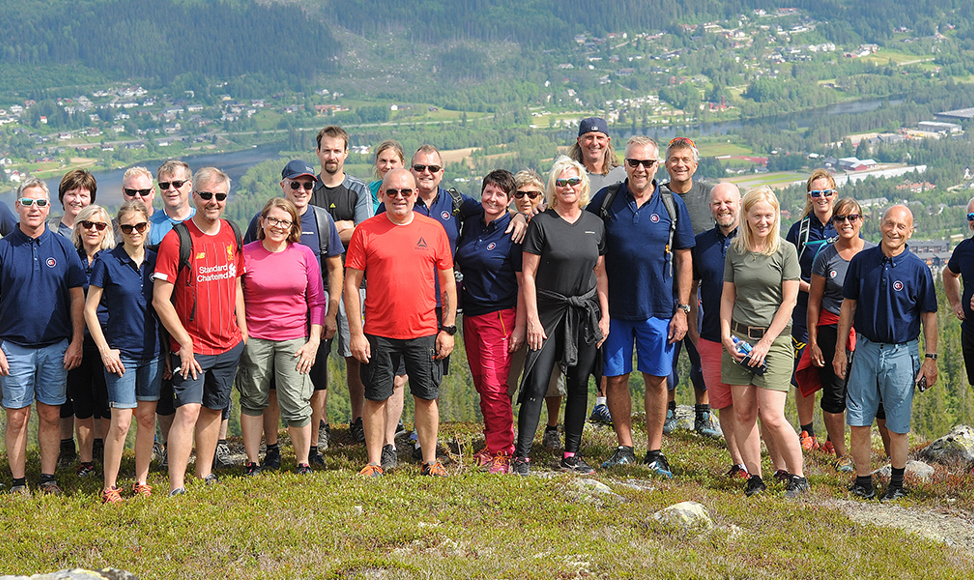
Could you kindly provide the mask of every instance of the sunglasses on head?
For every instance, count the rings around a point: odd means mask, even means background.
[[[384,189],[385,194],[391,198],[395,198],[400,196],[400,195],[404,198],[408,198],[413,193],[413,189],[409,188],[396,189],[392,188]]]
[[[159,189],[164,191],[167,190],[171,187],[178,189],[184,185],[190,180],[173,180],[175,181],[158,182]]]
[[[218,193],[202,191],[196,191],[197,195],[202,199],[206,201],[210,200],[215,196],[217,201],[221,202],[226,200],[228,195],[227,193]]]
[[[694,143],[690,138],[686,137],[677,137],[672,139],[669,143],[669,145],[673,145],[675,143],[679,141],[683,141],[688,143],[689,145],[695,149],[696,149],[696,147]]]
[[[571,186],[575,186],[581,183],[581,177],[573,177],[571,178],[558,178],[555,182],[556,186],[560,187]]]
[[[314,182],[306,182],[290,181],[290,188],[295,191],[303,188],[304,190],[309,191],[313,191],[315,184]]]
[[[837,190],[827,189],[825,190],[815,190],[809,191],[809,195],[813,198],[817,198],[822,197],[828,198],[832,196],[836,193]]]
[[[656,166],[659,160],[651,159],[639,159],[627,158],[626,163],[632,168],[636,168],[642,165],[647,169],[651,169]]]
[[[412,169],[417,173],[422,173],[429,168],[430,173],[436,173],[440,171],[442,167],[438,165],[429,165],[413,164]]]
[[[29,207],[35,204],[39,207],[43,207],[47,206],[50,202],[46,199],[39,199],[27,198],[25,197],[18,200],[21,205],[25,207]]]
[[[135,224],[120,224],[119,229],[125,234],[131,234],[133,230],[139,233],[144,233],[148,225],[148,222],[140,222]]]
[[[152,194],[152,188],[144,189],[140,189],[124,188],[123,192],[126,196],[133,197],[147,197]]]
[[[851,223],[857,221],[861,218],[861,214],[850,214],[846,215],[833,215],[833,221],[838,222],[844,222],[847,220]]]
[[[529,199],[534,200],[541,196],[541,192],[535,191],[520,190],[515,192],[514,197],[518,199],[523,199],[526,195]]]
[[[80,222],[81,226],[86,229],[94,229],[98,231],[104,231],[108,225],[103,222],[97,222],[86,220]]]

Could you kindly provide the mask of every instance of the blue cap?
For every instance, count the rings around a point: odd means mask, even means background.
[[[608,131],[607,123],[603,118],[595,117],[590,117],[582,120],[579,127],[578,136],[580,137],[585,134],[591,132],[600,132],[607,135]]]
[[[294,178],[306,175],[316,179],[315,169],[303,160],[291,160],[282,171],[282,178],[285,179],[295,179]]]

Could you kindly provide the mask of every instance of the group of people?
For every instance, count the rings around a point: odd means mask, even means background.
[[[732,463],[728,476],[745,478],[747,495],[762,493],[761,438],[789,498],[808,492],[801,451],[817,446],[812,425],[815,391],[821,389],[823,414],[838,469],[857,471],[853,494],[872,498],[869,428],[878,415],[894,470],[884,499],[901,498],[914,383],[932,387],[936,380],[936,300],[928,267],[907,250],[913,219],[906,206],[891,207],[882,219],[883,242],[874,248],[858,236],[865,216],[855,200],[839,199],[833,178],[823,170],[811,174],[804,215],[782,240],[778,199],[767,186],[741,194],[732,183],[710,187],[693,179],[700,155],[690,138],[674,138],[663,151],[644,135],[629,138],[620,167],[604,119],[587,118],[568,156],[557,157],[546,179],[532,171],[493,171],[483,178],[480,201],[441,186],[445,168],[439,150],[424,144],[408,160],[395,140],[375,148],[376,181],[367,184],[343,172],[350,136],[339,127],[327,126],[316,135],[320,172],[298,159],[282,169],[282,196],[269,199],[244,232],[222,217],[232,184],[222,171],[169,160],[155,174],[164,209],[153,211],[156,186],[148,169],[132,168],[123,176],[123,203],[114,218],[94,203],[97,185],[81,169],[64,176],[59,193],[65,215],[54,228],[47,227],[51,198],[44,182],[31,178],[20,184],[16,206],[19,222],[0,242],[0,379],[7,416],[7,452],[15,492],[25,492],[26,423],[35,400],[40,421],[41,491],[57,493],[58,438],[75,448],[61,421],[73,415],[80,442],[79,474],[92,474],[95,435],[104,439],[104,502],[120,502],[119,463],[133,415],[137,422],[134,495],[151,495],[147,479],[157,421],[169,472],[170,496],[185,494],[186,469],[195,444],[197,478],[214,483],[213,462],[225,440],[232,384],[238,387],[247,476],[280,466],[277,426],[287,423],[299,475],[321,466],[330,435],[327,417],[327,358],[334,338],[347,364],[352,436],[365,443],[369,462],[359,473],[375,478],[399,467],[395,438],[401,431],[406,384],[415,402],[416,457],[425,476],[447,475],[436,455],[439,388],[454,346],[460,306],[466,354],[484,420],[485,445],[475,460],[491,473],[530,474],[533,443],[544,406],[549,410],[542,445],[561,452],[560,469],[582,475],[595,471],[580,454],[591,375],[599,389],[592,417],[612,424],[619,444],[602,469],[636,463],[629,378],[635,359],[644,381],[647,442],[643,464],[667,479],[673,471],[662,450],[663,435],[675,427],[676,359],[687,348],[696,400],[694,429],[715,438],[710,408],[716,409]],[[960,298],[958,278],[974,266],[973,249],[962,244],[944,275],[954,312],[965,320],[972,306],[968,287]],[[784,419],[785,398],[793,383],[798,389],[800,434]],[[927,355],[921,366],[916,342],[922,322]],[[559,410],[564,398],[564,444],[559,439]],[[661,164],[670,176],[666,185],[655,180]],[[851,451],[845,447],[844,423],[851,425]],[[520,404],[515,435],[513,402]]]

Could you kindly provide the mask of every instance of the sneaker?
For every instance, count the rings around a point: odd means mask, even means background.
[[[594,407],[588,421],[594,423],[599,423],[611,426],[612,422],[611,415],[606,405],[602,404]]]
[[[317,452],[309,453],[309,464],[320,469],[326,468],[326,463],[321,453],[316,451]]]
[[[867,488],[854,482],[848,489],[855,496],[861,499],[868,500],[874,499],[876,496],[875,489],[872,487]]]
[[[601,465],[602,469],[610,469],[618,466],[636,463],[633,447],[619,446],[611,457]]]
[[[93,463],[80,463],[77,469],[77,476],[85,478],[96,474],[96,470]]]
[[[394,437],[398,437],[402,435],[405,435],[407,431],[401,419],[400,419],[397,424],[396,430],[394,434]]]
[[[168,496],[169,498],[173,498],[182,495],[186,494],[186,492],[185,488],[182,487],[171,490]]]
[[[162,461],[165,456],[165,445],[164,445],[158,441],[154,441],[153,446],[152,454],[152,458],[158,461]]]
[[[233,462],[231,458],[231,453],[227,444],[223,443],[217,445],[212,466],[212,469],[221,469],[233,466]]]
[[[309,464],[302,463],[297,465],[295,472],[298,475],[310,475],[314,472]]]
[[[365,438],[363,420],[361,416],[359,418],[350,423],[350,433],[353,439],[357,443],[365,443]]]
[[[261,468],[259,464],[255,462],[248,462],[245,468],[244,475],[248,477],[259,475],[261,472]]]
[[[734,479],[741,478],[739,479],[749,480],[751,476],[747,470],[739,465],[734,464],[728,471],[725,476],[730,479]]]
[[[92,452],[93,461],[103,463],[104,457],[104,439],[93,439]]]
[[[677,429],[678,425],[678,421],[675,415],[675,411],[671,409],[667,409],[666,417],[665,418],[663,428],[663,434],[668,435]]]
[[[52,495],[59,496],[63,493],[61,489],[55,481],[48,481],[39,483],[39,489],[42,493]]]
[[[317,444],[318,449],[321,451],[327,450],[329,446],[331,436],[330,431],[330,426],[321,421],[319,426],[319,430]]]
[[[807,478],[796,475],[792,475],[786,487],[785,494],[785,498],[796,498],[808,492],[810,488]]]
[[[161,450],[160,455],[157,455],[158,461],[158,468],[163,471],[168,470],[168,447],[165,445],[161,445]]]
[[[647,451],[647,455],[644,459],[643,463],[652,471],[658,475],[667,479],[672,479],[673,475],[667,460],[663,454],[658,455],[655,460],[649,461],[649,455]]]
[[[508,474],[510,471],[511,457],[503,453],[498,453],[493,459],[488,470],[488,474]]]
[[[281,456],[279,446],[268,446],[266,449],[265,456],[262,465],[262,470],[275,471],[280,468]]]
[[[137,496],[150,497],[152,494],[152,486],[146,483],[135,482],[132,489],[133,493]]]
[[[381,466],[369,463],[358,473],[358,475],[372,478],[377,477],[381,477],[385,474]]]
[[[486,446],[473,455],[473,461],[475,466],[480,467],[484,467],[489,465],[492,463],[494,456],[490,453],[488,448]]]
[[[102,501],[104,504],[111,503],[120,503],[124,501],[121,495],[121,489],[116,486],[112,486],[114,487],[104,489],[102,493]]]
[[[65,442],[61,444],[59,452],[57,467],[59,469],[68,469],[77,459],[77,454],[73,438],[69,443]]]
[[[204,477],[203,481],[206,486],[212,486],[216,485],[220,483],[220,481],[217,475],[213,473],[211,473]]]
[[[560,463],[560,469],[563,471],[583,475],[588,475],[593,473],[596,471],[590,466],[578,455],[575,455],[570,457],[564,457]]]
[[[850,455],[846,455],[838,458],[835,463],[835,468],[837,472],[846,472],[850,473],[855,470],[854,466],[854,462]]]
[[[905,498],[907,495],[906,489],[900,487],[889,486],[879,500],[882,503],[886,503],[896,501]]]
[[[381,458],[380,463],[384,472],[390,471],[396,469],[398,466],[398,454],[396,449],[391,443],[383,446],[381,453]]]
[[[837,455],[831,440],[826,440],[826,442],[821,445],[820,451],[827,455]]]
[[[720,438],[721,434],[714,426],[712,421],[712,417],[709,412],[706,416],[702,417],[698,416],[695,420],[694,429],[697,433],[707,438],[716,439]]]
[[[784,469],[780,469],[775,471],[773,475],[773,479],[783,484],[787,485],[790,480],[791,475]]]
[[[749,477],[746,485],[745,492],[746,497],[750,497],[766,491],[767,487],[759,475],[754,475]]]
[[[803,450],[807,451],[816,450],[820,449],[820,446],[815,437],[811,435],[809,435],[807,431],[802,431],[799,436],[801,446]]]
[[[510,472],[516,475],[523,476],[528,476],[530,473],[530,458],[524,457],[514,457],[511,462],[510,467]]]
[[[447,473],[443,465],[438,460],[434,460],[433,462],[423,464],[420,474],[424,476],[446,477]]]
[[[26,485],[14,485],[9,489],[9,494],[14,495],[20,495],[29,496],[31,495],[29,489]]]
[[[561,440],[558,427],[547,427],[544,431],[542,442],[543,448],[551,452],[556,452],[562,449]]]

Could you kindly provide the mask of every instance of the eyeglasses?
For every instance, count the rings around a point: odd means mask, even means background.
[[[846,215],[834,215],[832,219],[836,222],[845,222],[847,219],[850,223],[858,221],[861,217],[861,214],[850,214]]]
[[[412,169],[417,173],[422,173],[429,168],[430,173],[434,174],[440,171],[442,167],[438,165],[429,165],[413,164]]]
[[[295,191],[303,188],[304,190],[309,191],[313,191],[315,184],[314,182],[304,182],[290,181],[290,188]]]
[[[23,197],[17,201],[24,207],[29,207],[35,204],[39,207],[43,207],[47,206],[51,202],[47,199],[37,199]]]
[[[815,190],[809,191],[809,195],[813,198],[817,198],[822,197],[828,198],[832,196],[837,193],[837,190],[828,189],[826,190]]]
[[[556,186],[560,187],[571,186],[575,186],[581,183],[581,177],[573,177],[571,178],[558,178],[555,182]]]
[[[970,222],[974,222],[974,213],[968,213],[967,216],[968,221]]]
[[[293,222],[289,220],[282,219],[271,217],[263,217],[264,221],[271,227],[279,227],[285,229],[290,229],[293,224]]]
[[[86,229],[95,229],[98,231],[104,231],[108,224],[101,222],[95,222],[87,220],[80,221],[81,226]]]
[[[133,197],[147,197],[151,195],[153,191],[151,188],[147,189],[138,189],[124,188],[123,192],[126,196]]]
[[[175,181],[162,182],[158,182],[159,189],[163,191],[167,190],[171,187],[175,189],[180,189],[184,185],[190,181],[188,180],[173,180]]]
[[[131,234],[134,230],[140,233],[144,233],[148,225],[148,222],[141,222],[134,224],[120,224],[119,229],[125,234]],[[106,224],[100,224],[103,226]]]
[[[637,168],[641,165],[645,167],[647,170],[651,169],[656,166],[659,160],[651,159],[645,159],[641,160],[639,159],[627,158],[626,163],[632,168]]]
[[[413,189],[410,188],[396,189],[389,188],[384,190],[385,195],[389,196],[391,198],[395,198],[400,196],[405,199],[412,195]]]
[[[532,200],[536,199],[542,195],[541,192],[535,191],[519,191],[521,190],[515,192],[514,197],[518,199],[524,198],[525,196]]]
[[[218,193],[202,191],[196,191],[197,195],[202,199],[206,201],[210,200],[215,196],[217,201],[221,202],[227,199],[228,194],[220,192]]]

